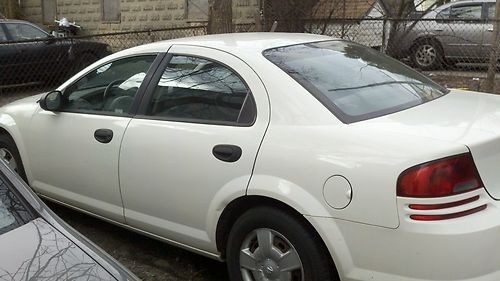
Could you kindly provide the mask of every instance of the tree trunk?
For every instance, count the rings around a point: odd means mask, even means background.
[[[208,2],[209,6],[208,11],[208,18],[207,33],[210,34],[229,33],[233,32],[232,17],[232,0],[209,0]]]
[[[406,37],[410,32],[420,21],[421,17],[436,7],[437,2],[431,5],[422,13],[420,17],[415,19],[409,20],[408,18],[415,9],[414,2],[409,0],[399,0],[394,3],[398,5],[393,7],[389,10],[393,11],[388,15],[394,19],[389,20],[390,28],[387,41],[386,52],[389,56],[399,57],[403,55],[400,48],[400,41],[405,40]],[[421,5],[424,2],[420,2]]]
[[[274,22],[278,23],[276,31],[283,32],[295,32],[299,33],[303,32],[307,29],[305,20],[311,18],[314,6],[321,0],[265,0],[263,9],[265,18],[265,30],[269,31]]]
[[[401,51],[399,47],[400,45],[398,41],[402,39],[400,37],[400,29],[402,28],[400,19],[406,16],[407,13],[406,8],[407,4],[405,0],[401,0],[394,3],[395,6],[391,7],[389,16],[393,18],[390,25],[389,35],[388,39],[386,52],[391,56],[395,57],[399,57],[401,55],[400,52]]]
[[[495,93],[495,78],[497,69],[497,65],[500,51],[500,10],[500,1],[496,1],[495,21],[493,23],[493,33],[494,31],[492,42],[492,48],[490,56],[490,59],[485,87],[485,92]]]

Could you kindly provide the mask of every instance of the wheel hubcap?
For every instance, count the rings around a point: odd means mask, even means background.
[[[418,64],[422,66],[429,66],[433,64],[437,57],[437,51],[434,47],[434,46],[427,44],[418,47],[415,54],[415,58]]]
[[[242,276],[244,281],[304,281],[303,266],[299,256],[292,244],[281,234],[271,229],[263,228],[252,231],[247,235],[242,244],[240,251],[240,264]]]
[[[5,148],[0,148],[0,159],[6,163],[10,168],[16,172],[18,172],[18,168],[15,159],[10,151]]]

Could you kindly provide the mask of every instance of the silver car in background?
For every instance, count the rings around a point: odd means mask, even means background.
[[[64,280],[135,281],[139,279],[132,274],[112,258],[57,217],[27,186],[24,182],[5,165],[3,161],[0,161],[0,280],[16,281],[20,280],[41,281]],[[5,153],[1,149],[0,153]]]
[[[397,45],[401,52],[397,55],[404,57],[409,56],[412,63],[415,67],[425,70],[439,68],[443,63],[452,64],[459,62],[486,62],[489,58],[493,36],[493,25],[492,20],[495,14],[495,0],[467,0],[448,3],[439,7],[423,16],[421,21],[416,23],[412,22],[405,23],[397,37]]]

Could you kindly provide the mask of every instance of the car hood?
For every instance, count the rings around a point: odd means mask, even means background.
[[[29,104],[37,104],[37,101],[41,99],[46,93],[40,93],[42,94],[37,94],[20,99],[8,104],[9,105]]]
[[[114,277],[71,241],[40,217],[20,227],[6,233],[0,236],[0,273],[0,277],[6,277],[10,280],[111,280],[117,281]]]
[[[367,126],[380,132],[388,132],[417,138],[425,138],[443,142],[449,142],[466,146],[471,152],[485,187],[493,198],[500,199],[500,102],[500,96],[489,94],[456,90],[452,90],[449,94],[427,103],[396,113],[354,124],[361,127]]]

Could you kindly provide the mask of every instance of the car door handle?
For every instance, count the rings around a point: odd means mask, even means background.
[[[493,32],[495,30],[492,28],[487,29],[488,32]]]
[[[440,28],[436,28],[436,29],[433,30],[437,32],[441,32],[445,29]]]
[[[98,142],[103,143],[108,143],[112,140],[113,136],[113,131],[109,129],[97,129],[94,133],[94,137]]]
[[[215,145],[212,151],[213,155],[218,159],[225,162],[235,162],[240,159],[240,158],[242,154],[242,150],[239,146],[224,144]]]

